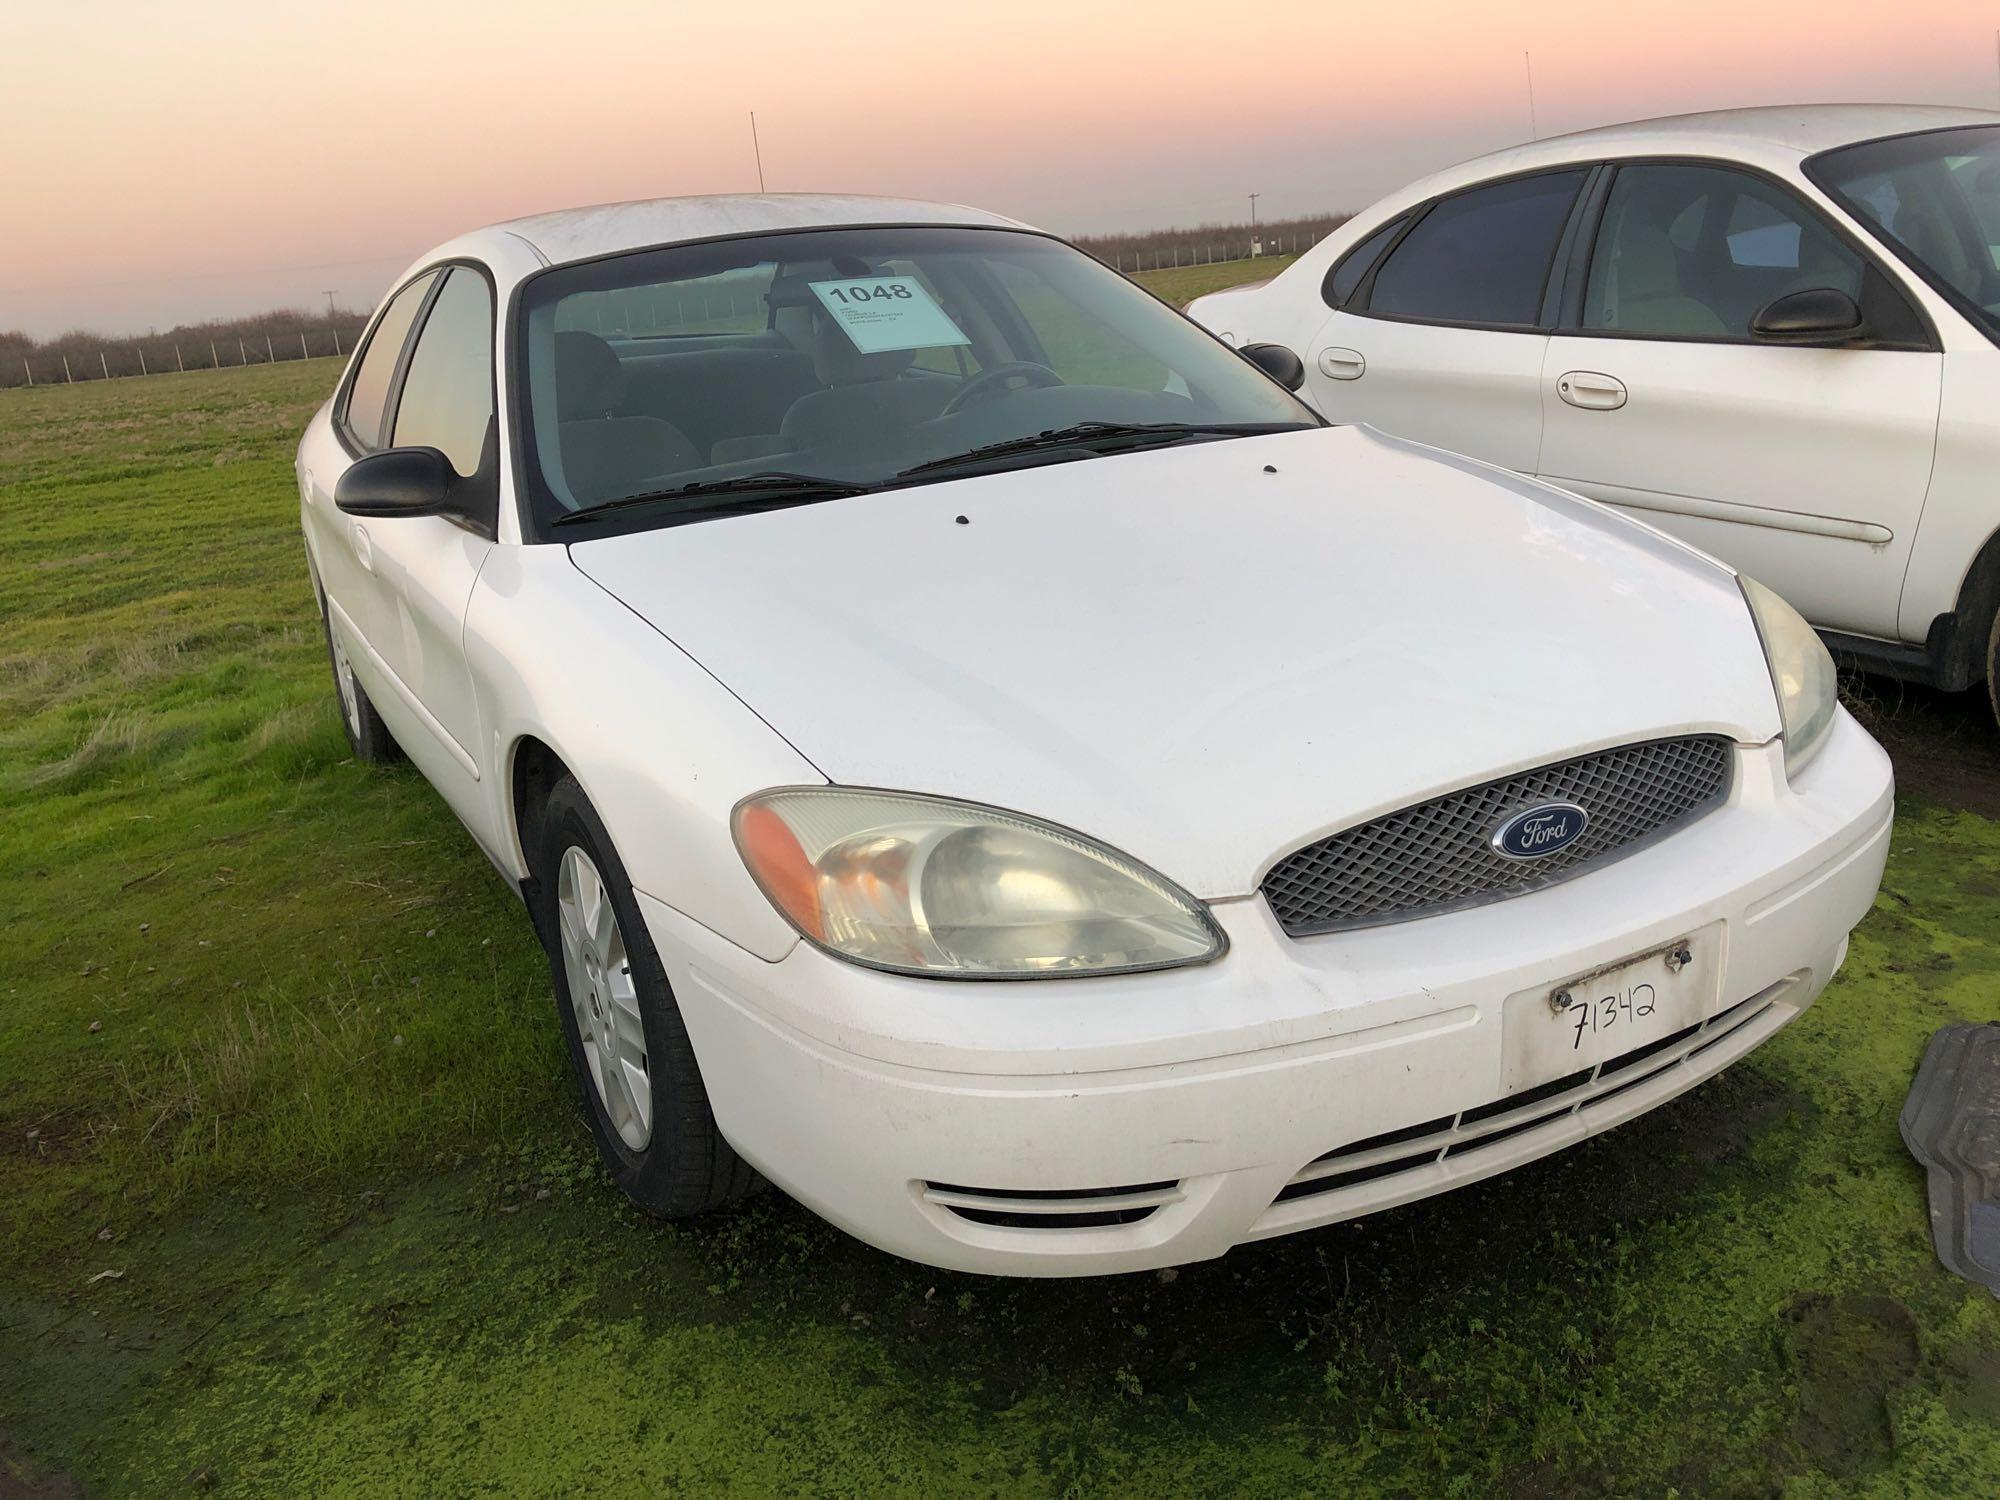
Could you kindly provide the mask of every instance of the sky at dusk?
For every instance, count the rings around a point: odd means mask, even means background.
[[[1523,51],[1532,51],[1539,133],[1735,104],[1841,99],[2000,105],[1999,5],[1970,0],[1672,0],[1414,0],[1408,4],[1050,0],[860,7],[767,0],[737,4],[378,0],[0,0],[0,120],[0,324],[44,337],[79,324],[117,333],[298,302],[370,306],[410,258],[461,229],[534,211],[629,198],[756,188],[747,111],[756,110],[770,189],[880,192],[972,202],[1069,234],[1242,219],[1255,190],[1260,218],[1359,208],[1417,174],[1529,136]]]

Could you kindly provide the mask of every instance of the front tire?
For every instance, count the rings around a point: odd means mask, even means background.
[[[646,1211],[665,1218],[685,1217],[725,1205],[749,1192],[758,1179],[719,1132],[684,1022],[608,832],[573,777],[566,776],[552,789],[541,825],[536,916],[549,956],[558,1010],[582,1108],[607,1170],[621,1189]]]

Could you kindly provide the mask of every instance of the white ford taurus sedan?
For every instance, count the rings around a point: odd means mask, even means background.
[[[1761,578],[1802,611],[1853,663],[1952,690],[1983,688],[2000,714],[2000,113],[1924,106],[1832,105],[1746,109],[1638,122],[1526,144],[1446,170],[1385,197],[1264,286],[1198,298],[1189,314],[1229,340],[1277,342],[1304,356],[1310,400],[1333,421],[1364,423],[1507,466],[1628,511]]]
[[[1281,350],[1242,357],[1079,251],[1021,224],[961,207],[781,195],[639,203],[524,219],[446,243],[401,277],[298,453],[303,522],[343,719],[361,760],[407,755],[521,895],[545,944],[582,1101],[610,1173],[642,1206],[675,1216],[725,1203],[762,1175],[851,1233],[904,1257],[977,1271],[1048,1276],[1162,1266],[1421,1197],[1532,1160],[1658,1105],[1739,1058],[1803,1012],[1833,975],[1878,886],[1892,818],[1887,759],[1838,705],[1826,650],[1778,596],[1673,540],[1527,478],[1316,417],[1287,392]]]

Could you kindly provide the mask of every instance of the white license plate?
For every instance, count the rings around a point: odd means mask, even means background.
[[[1588,1069],[1703,1021],[1712,1011],[1719,981],[1720,947],[1716,930],[1711,928],[1595,971],[1508,998],[1503,1021],[1503,1093],[1515,1093]]]

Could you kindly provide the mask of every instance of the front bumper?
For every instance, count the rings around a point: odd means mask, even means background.
[[[1826,748],[1789,788],[1778,743],[1741,750],[1730,802],[1695,824],[1632,856],[1530,896],[1397,925],[1292,941],[1282,934],[1260,896],[1214,904],[1231,950],[1208,967],[1103,979],[962,983],[902,978],[845,964],[801,943],[777,963],[764,962],[642,893],[639,898],[685,1017],[720,1128],[738,1151],[792,1196],[866,1242],[917,1261],[987,1274],[1064,1275],[1118,1272],[1216,1257],[1241,1242],[1355,1217],[1502,1171],[1653,1108],[1749,1051],[1808,1006],[1835,972],[1880,883],[1893,811],[1887,756],[1843,713]],[[1713,923],[1723,972],[1711,1016],[1648,1060],[1503,1109],[1501,1016],[1507,997],[1646,951]]]

